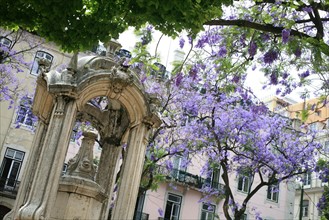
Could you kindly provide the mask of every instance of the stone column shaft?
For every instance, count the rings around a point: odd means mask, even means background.
[[[120,157],[122,148],[120,146],[116,146],[105,143],[103,147],[97,174],[96,178],[96,182],[102,187],[105,189],[105,192],[108,196],[107,201],[103,202],[102,209],[101,219],[107,219],[109,212],[110,207],[109,207],[113,193],[114,186],[117,174],[118,165],[119,157]]]
[[[60,176],[63,165],[69,142],[70,136],[74,122],[76,111],[75,100],[65,100],[65,97],[59,96],[52,114],[48,129],[37,166],[35,170],[36,173],[33,180],[28,199],[24,205],[19,211],[17,219],[49,219],[51,210],[55,202],[58,186]]]
[[[38,123],[37,127],[31,147],[31,151],[29,157],[22,179],[16,199],[15,204],[11,212],[6,215],[4,219],[7,220],[13,219],[13,215],[14,216],[17,214],[18,210],[24,202],[26,202],[29,191],[29,188],[33,179],[35,172],[31,172],[37,167],[37,163],[40,159],[41,146],[43,145],[44,137],[47,130],[47,125],[46,125],[40,120]]]
[[[146,149],[146,139],[149,130],[146,124],[142,123],[132,128],[131,127],[128,143],[127,149],[127,153],[126,157],[124,161],[122,176],[121,175],[120,183],[117,200],[113,212],[112,219],[133,219],[134,212],[140,183],[144,160],[145,153]]]

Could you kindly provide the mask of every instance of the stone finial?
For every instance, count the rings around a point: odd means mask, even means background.
[[[40,72],[39,76],[43,77],[45,74],[45,73],[49,72],[51,66],[51,62],[49,60],[42,58],[37,61],[39,66],[39,70]]]
[[[71,59],[69,64],[67,68],[68,72],[72,75],[74,75],[75,74],[77,70],[78,56],[78,52],[75,52]]]
[[[97,139],[97,134],[96,134],[92,132],[83,132],[84,139],[83,137],[82,142],[82,144],[80,148],[78,153],[73,158],[69,160],[68,165],[68,175],[73,176],[77,176],[88,179],[93,180],[94,180],[95,170],[96,172],[93,162],[93,149],[95,142],[96,137]]]
[[[104,45],[106,48],[106,56],[113,56],[115,54],[116,50],[120,49],[122,46],[119,42],[113,39],[110,40],[110,41],[104,44]]]

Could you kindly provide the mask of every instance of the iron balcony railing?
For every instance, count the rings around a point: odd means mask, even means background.
[[[5,192],[3,193],[9,194],[16,195],[19,187],[20,181],[14,180],[16,179],[4,178],[0,178],[0,192]]]
[[[224,185],[220,183],[213,181],[210,179],[202,178],[201,176],[192,174],[188,172],[182,170],[174,169],[170,171],[165,167],[163,166],[158,166],[158,172],[164,175],[166,175],[167,179],[172,179],[175,181],[186,184],[186,185],[200,189],[204,188],[206,186],[216,189],[220,190],[224,190]]]
[[[135,220],[148,220],[149,218],[149,214],[141,212],[135,212],[134,219]]]

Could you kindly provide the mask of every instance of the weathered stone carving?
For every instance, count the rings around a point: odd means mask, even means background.
[[[93,149],[95,142],[96,137],[97,139],[97,134],[96,134],[92,132],[83,132],[84,139],[83,137],[82,142],[82,144],[79,150],[79,151],[74,158],[70,159],[68,163],[68,170],[67,175],[76,176],[77,176],[93,180],[94,179],[95,171],[95,167],[93,163]]]
[[[58,96],[56,100],[57,100],[57,105],[55,111],[55,115],[58,116],[63,116],[64,114],[66,100],[65,100],[66,98],[60,95],[61,96]]]
[[[72,219],[79,216],[80,219],[107,219],[109,210],[108,200],[111,196],[118,171],[121,150],[120,146],[123,142],[127,144],[127,149],[123,162],[118,190],[118,196],[113,212],[113,219],[132,219],[136,202],[146,148],[146,140],[152,127],[158,126],[161,122],[155,113],[154,103],[145,92],[144,86],[140,81],[137,74],[129,69],[121,69],[121,64],[115,61],[113,54],[117,46],[115,42],[109,49],[109,57],[88,56],[77,59],[77,54],[73,57],[67,69],[60,72],[53,70],[45,74],[46,68],[43,72],[46,77],[39,77],[35,99],[38,100],[33,106],[35,114],[41,119],[47,119],[47,129],[40,133],[39,141],[35,141],[36,149],[40,149],[40,159],[35,168],[35,163],[30,163],[26,169],[36,174],[26,177],[27,184],[32,183],[29,191],[26,187],[19,191],[19,199],[12,212],[15,219]],[[92,151],[96,136],[92,133],[85,133],[79,153],[69,162],[68,174],[62,178],[60,176],[68,147],[73,126],[77,115],[93,123],[101,136],[100,141],[103,149],[95,183],[94,178],[95,170]],[[109,101],[107,108],[101,109],[88,105],[88,101],[95,97],[108,97]],[[39,126],[38,131],[43,127]]]

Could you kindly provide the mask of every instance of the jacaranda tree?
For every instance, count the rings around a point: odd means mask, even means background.
[[[174,168],[172,162],[169,158],[173,155],[181,155],[184,159],[184,166],[189,166],[192,157],[207,157],[206,161],[200,175],[207,176],[216,168],[220,168],[224,186],[223,190],[215,190],[205,186],[204,193],[210,196],[223,197],[224,201],[223,211],[227,219],[240,219],[245,212],[250,199],[262,188],[267,187],[277,190],[278,185],[284,183],[314,169],[316,165],[316,155],[321,146],[314,141],[316,134],[311,131],[302,132],[299,127],[293,128],[290,120],[279,115],[272,113],[261,103],[256,103],[247,91],[242,88],[231,79],[231,84],[236,86],[228,92],[217,80],[218,74],[212,68],[204,67],[204,72],[182,73],[167,81],[163,79],[157,80],[152,76],[144,81],[149,87],[149,92],[159,96],[161,104],[161,117],[164,125],[155,133],[149,145],[146,165],[151,171],[155,170],[151,162],[163,163],[169,171]],[[236,201],[230,176],[241,174],[250,179],[251,183],[246,196],[241,205]],[[150,176],[157,181],[158,176],[156,172]]]
[[[8,101],[10,107],[14,103],[17,98],[22,97],[27,95],[31,96],[31,94],[27,94],[24,83],[23,82],[24,70],[29,69],[31,65],[31,62],[27,62],[24,56],[32,50],[38,47],[40,47],[43,41],[39,41],[35,39],[31,40],[25,32],[21,30],[9,32],[2,30],[0,32],[0,101]],[[22,46],[18,49],[13,48],[18,44]]]

